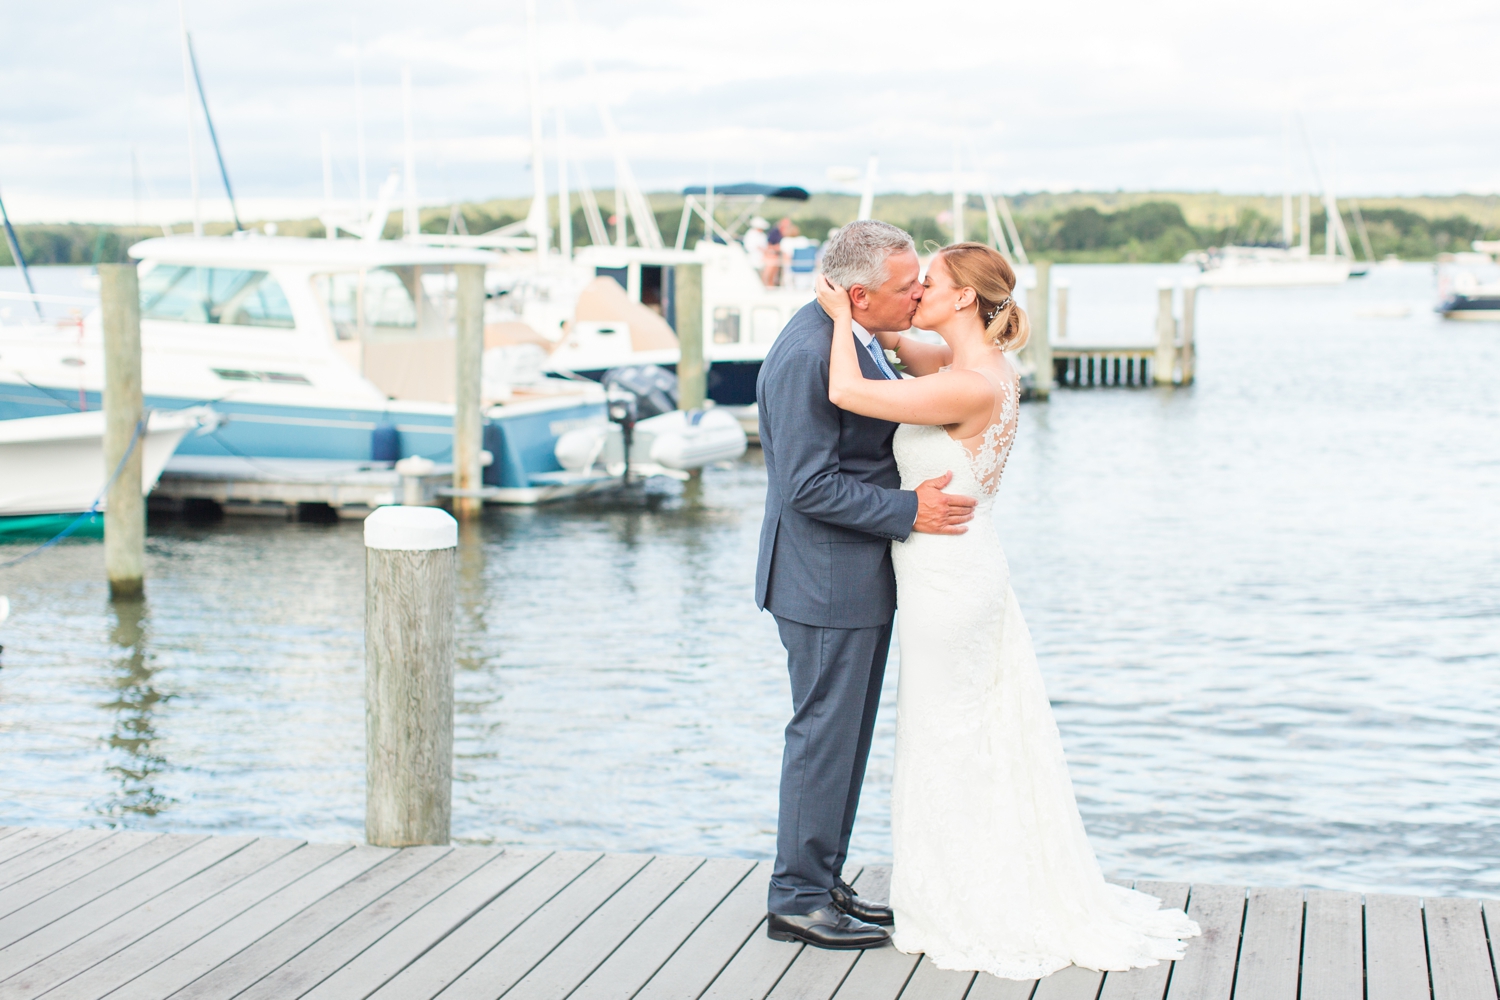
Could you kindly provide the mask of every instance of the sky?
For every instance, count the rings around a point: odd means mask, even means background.
[[[984,0],[738,0],[536,0],[539,98],[544,110],[547,186],[556,190],[555,129],[561,113],[569,152],[597,188],[613,184],[613,158],[597,105],[606,104],[634,173],[647,191],[748,180],[855,192],[859,182],[838,181],[878,156],[877,191],[951,191],[956,147],[967,190],[1202,190],[1276,192],[1314,185],[1308,145],[1340,194],[1366,195],[1500,192],[1500,76],[1494,56],[1500,8],[1493,0],[1433,3],[1332,0],[1265,0],[1261,2],[1069,0],[1022,4]],[[229,174],[246,216],[315,215],[324,195],[322,136],[328,133],[335,200],[358,197],[355,66],[362,79],[369,192],[403,157],[401,70],[412,73],[417,191],[424,205],[530,193],[530,111],[525,0],[411,2],[328,0],[182,0]],[[12,0],[0,10],[6,57],[0,68],[0,192],[16,221],[172,221],[190,213],[185,99],[177,0],[27,4]],[[193,107],[205,217],[228,218],[222,186],[197,106]]]

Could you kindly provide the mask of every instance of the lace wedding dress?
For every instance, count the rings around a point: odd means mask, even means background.
[[[894,859],[890,899],[896,915],[894,943],[904,953],[924,952],[938,968],[981,971],[1012,979],[1037,979],[1072,964],[1098,970],[1120,970],[1182,957],[1184,939],[1200,932],[1181,910],[1159,910],[1159,899],[1105,882],[1078,811],[1059,735],[990,511],[1017,426],[1019,384],[1009,371],[984,373],[996,388],[996,409],[984,434],[962,442],[939,426],[901,425],[893,445],[904,489],[952,470],[948,491],[977,498],[976,516],[962,536],[916,534],[893,546],[899,604],[900,675],[892,813]]]

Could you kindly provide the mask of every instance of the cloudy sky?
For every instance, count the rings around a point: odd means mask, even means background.
[[[956,138],[962,140],[970,186],[983,174],[997,190],[1150,189],[1277,191],[1283,186],[1283,123],[1296,111],[1343,193],[1500,192],[1500,71],[1493,51],[1500,34],[1500,5],[1493,1],[1267,0],[1261,2],[1066,0],[1024,4],[979,0],[760,0],[576,0],[576,27],[565,0],[537,0],[540,75],[549,150],[558,108],[591,181],[607,187],[613,172],[595,101],[609,104],[637,175],[647,189],[751,179],[835,189],[829,168],[862,167],[872,153],[880,155],[879,190],[949,190]],[[371,190],[402,157],[400,69],[412,73],[419,190],[424,203],[528,193],[529,117],[524,1],[185,0],[186,12],[232,181],[249,210],[315,209],[323,191],[321,135],[330,136],[336,197],[356,195],[354,69],[362,67]],[[72,3],[4,4],[0,24],[7,54],[0,71],[0,187],[14,218],[129,220],[139,188],[148,220],[183,211],[189,185],[177,0]],[[224,216],[222,192],[196,109],[206,213]],[[1300,135],[1292,155],[1296,184],[1309,182]]]

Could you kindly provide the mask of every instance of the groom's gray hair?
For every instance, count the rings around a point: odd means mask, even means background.
[[[908,251],[915,252],[913,239],[907,232],[891,224],[875,220],[859,220],[844,226],[829,238],[822,257],[822,270],[829,280],[845,289],[860,285],[871,291],[879,290],[889,276],[887,263],[890,257]]]

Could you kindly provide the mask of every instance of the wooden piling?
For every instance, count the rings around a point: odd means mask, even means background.
[[[1045,399],[1049,397],[1054,380],[1054,372],[1049,329],[1050,281],[1050,261],[1038,260],[1035,264],[1036,286],[1028,292],[1026,307],[1031,327],[1030,339],[1025,349],[1035,369],[1033,393],[1037,398]]]
[[[379,508],[365,520],[366,568],[366,668],[367,796],[366,839],[371,845],[389,847],[449,843],[451,824],[455,586],[457,522],[440,508],[388,506]]]
[[[99,264],[104,363],[103,405],[106,415],[104,442],[104,476],[119,475],[110,483],[105,500],[105,565],[111,599],[141,597],[144,587],[145,504],[143,494],[144,425],[139,296],[136,264]]]
[[[1182,342],[1180,350],[1181,384],[1190,385],[1194,380],[1195,358],[1195,321],[1197,284],[1190,282],[1184,285],[1181,328]]]
[[[455,407],[453,430],[453,507],[455,515],[462,518],[474,517],[481,513],[483,420],[481,396],[481,382],[484,329],[484,266],[480,264],[461,264],[455,266],[457,282],[456,321],[457,325]]]
[[[1153,366],[1153,381],[1158,385],[1174,385],[1176,362],[1176,322],[1173,312],[1173,290],[1171,286],[1164,286],[1159,289],[1159,298],[1157,324],[1157,343]]]
[[[703,304],[703,269],[701,264],[677,264],[675,268],[675,330],[679,344],[680,357],[677,369],[679,401],[679,408],[683,410],[702,409],[706,399],[707,368],[704,356]]]

